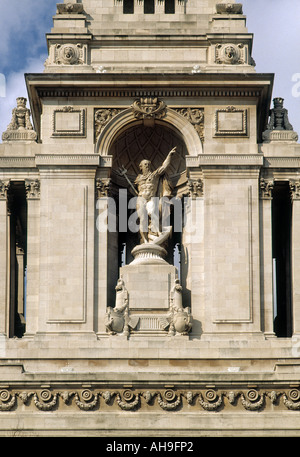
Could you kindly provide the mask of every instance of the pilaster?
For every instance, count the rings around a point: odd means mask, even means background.
[[[10,263],[9,254],[9,231],[8,208],[7,200],[8,200],[9,185],[10,185],[9,181],[0,181],[0,231],[1,235],[0,240],[0,314],[2,317],[0,320],[0,334],[8,335],[8,321],[9,291],[9,276],[10,272],[8,267]]]
[[[205,319],[204,296],[204,188],[203,179],[195,171],[192,178],[188,182],[188,195],[182,198],[184,219],[182,235],[181,262],[183,293],[183,300],[186,306],[190,306],[193,317],[193,327],[192,331],[193,335],[200,335],[202,331],[202,324]]]
[[[96,207],[95,258],[96,271],[95,272],[95,292],[96,332],[100,335],[106,334],[105,323],[105,317],[108,305],[113,307],[115,297],[112,292],[117,282],[118,262],[119,258],[118,247],[118,241],[116,207],[116,201],[112,196],[111,182],[109,178],[105,177],[101,177],[96,179]]]
[[[292,202],[292,244],[291,248],[292,256],[292,296],[293,318],[293,334],[300,335],[300,181],[290,181],[290,186]]]
[[[38,330],[39,298],[39,276],[40,242],[40,180],[36,179],[34,180],[26,180],[25,184],[27,203],[27,276],[26,299],[26,332],[25,336],[30,336],[36,333]]]
[[[261,234],[260,238],[261,268],[261,279],[260,283],[261,289],[261,297],[263,326],[263,330],[266,338],[275,337],[274,329],[273,292],[273,275],[272,252],[272,192],[274,183],[272,179],[267,179],[261,178],[260,183],[260,226]]]
[[[203,338],[209,339],[213,335],[234,335],[236,339],[244,333],[261,334],[261,306],[259,250],[259,167],[223,168],[203,167],[205,191],[204,226],[204,263],[205,291],[204,296],[205,320],[203,324]]]
[[[94,193],[95,173],[97,160],[92,161],[93,165],[84,156],[67,157],[56,155],[46,157],[39,157],[38,162],[41,184],[40,207],[40,239],[39,246],[40,252],[38,332],[48,335],[66,333],[93,335],[94,327],[94,233],[95,200]]]

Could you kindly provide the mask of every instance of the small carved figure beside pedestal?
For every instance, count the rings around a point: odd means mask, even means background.
[[[181,335],[187,335],[192,328],[192,318],[191,313],[189,307],[183,308],[182,301],[182,286],[181,286],[178,278],[176,278],[175,283],[171,291],[170,304],[170,311],[165,319],[161,319],[161,325],[164,330],[168,329],[168,336]]]
[[[106,326],[107,332],[113,335],[118,334],[122,334],[127,337],[129,336],[130,330],[135,328],[138,323],[138,317],[134,316],[130,317],[129,315],[128,296],[128,292],[125,286],[122,276],[118,281],[116,288],[116,297],[115,308],[108,307],[106,315],[106,320],[105,324]]]
[[[23,97],[19,97],[16,101],[17,101],[17,107],[13,109],[12,114],[12,119],[6,130],[1,137],[4,142],[14,141],[25,142],[32,141],[36,141],[37,135],[32,126],[30,119],[30,110],[26,107],[27,99]]]

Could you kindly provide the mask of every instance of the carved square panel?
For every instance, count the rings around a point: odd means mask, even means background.
[[[247,122],[248,124],[247,115],[247,109],[238,109],[232,106],[227,107],[227,108],[216,111],[215,120],[215,136],[248,136],[248,129]]]
[[[85,137],[85,125],[86,113],[84,109],[75,109],[72,107],[66,107],[54,111],[53,116],[53,131],[52,136],[57,137]]]

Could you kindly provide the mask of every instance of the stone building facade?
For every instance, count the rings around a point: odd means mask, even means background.
[[[241,3],[210,0],[86,0],[58,3],[53,28],[47,36],[49,54],[43,74],[26,74],[28,98],[19,97],[0,147],[0,436],[236,436],[299,435],[300,393],[299,335],[300,329],[300,147],[282,98],[272,96],[273,74],[257,74],[252,54],[252,34],[248,32]],[[145,213],[149,221],[142,230],[140,223]]]

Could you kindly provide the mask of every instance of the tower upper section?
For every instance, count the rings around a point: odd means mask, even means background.
[[[66,1],[57,5],[57,11],[54,17],[54,26],[47,36],[49,56],[45,64],[46,72],[135,72],[171,73],[176,72],[254,72],[254,63],[251,55],[252,47],[252,34],[247,33],[246,18],[243,14],[242,4],[233,2],[229,3],[221,0],[82,0],[81,3]]]

